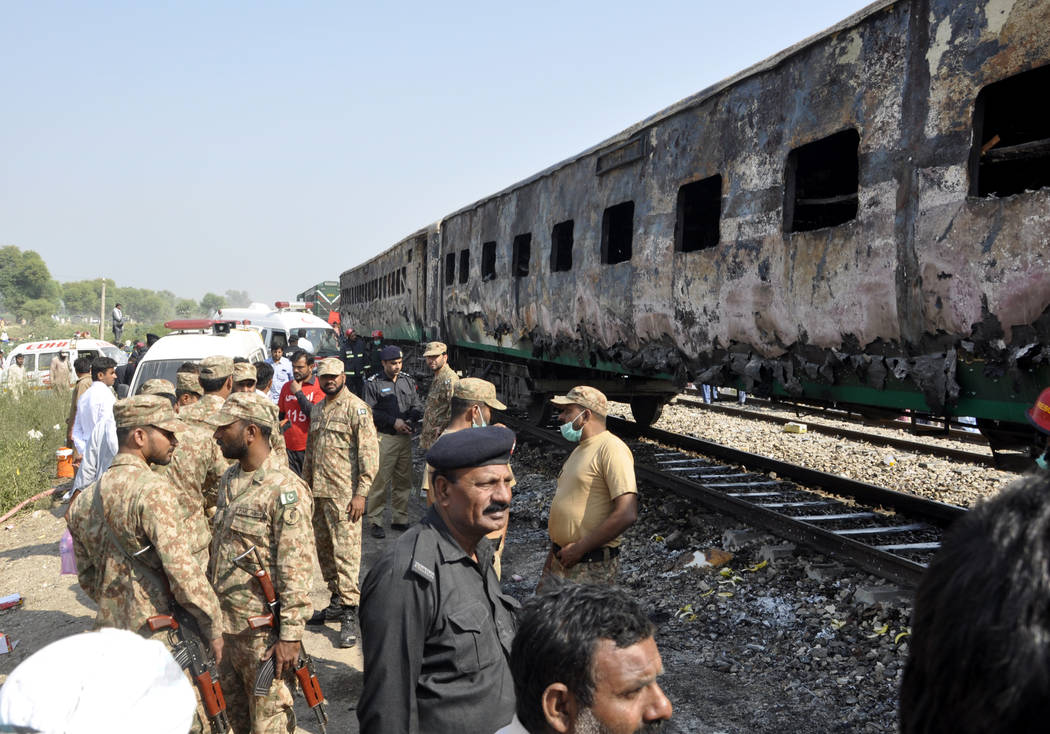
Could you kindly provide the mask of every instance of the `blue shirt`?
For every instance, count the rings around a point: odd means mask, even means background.
[[[267,364],[272,365],[274,370],[273,379],[269,393],[269,398],[276,404],[278,401],[282,386],[293,378],[292,364],[287,357],[282,356],[280,360],[276,361],[271,357],[265,360]]]

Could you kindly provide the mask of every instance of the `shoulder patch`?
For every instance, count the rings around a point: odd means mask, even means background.
[[[411,568],[415,573],[432,583],[437,579],[433,570],[427,567],[418,561],[413,561]]]
[[[299,517],[299,512],[298,508],[293,506],[285,509],[283,513],[283,519],[286,525],[293,526],[297,524]]]
[[[295,505],[298,501],[298,495],[296,490],[292,489],[287,491],[281,492],[279,499],[280,504],[283,506]]]
[[[367,408],[361,407],[363,408],[358,408],[357,413],[359,415],[366,415],[367,413]]]

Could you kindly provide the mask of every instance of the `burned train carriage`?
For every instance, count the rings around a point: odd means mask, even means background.
[[[459,351],[459,366],[476,357],[503,381],[527,377],[529,388],[543,394],[586,379],[631,402],[641,419],[652,419],[675,385],[691,379],[812,400],[980,417],[983,429],[1024,425],[1024,409],[1050,380],[1050,270],[1045,266],[1050,226],[1050,4],[1036,0],[943,2],[879,2],[823,33],[645,120],[609,141],[455,213],[341,277],[344,316],[407,342],[440,337]]]

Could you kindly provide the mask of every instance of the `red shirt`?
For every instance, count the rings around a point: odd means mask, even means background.
[[[289,422],[288,428],[283,434],[287,450],[295,451],[305,451],[310,423],[310,417],[302,411],[298,399],[290,390],[291,383],[289,382],[282,386],[278,401],[279,412],[283,413]],[[325,396],[317,382],[316,378],[312,378],[312,382],[302,382],[302,390],[305,396],[314,404],[320,402]]]

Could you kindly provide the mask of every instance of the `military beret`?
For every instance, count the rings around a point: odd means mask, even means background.
[[[232,358],[225,356],[216,355],[204,358],[200,363],[200,378],[205,379],[220,379],[228,377],[232,374],[234,368]]]
[[[205,419],[208,424],[215,427],[225,426],[240,420],[246,420],[257,424],[270,426],[272,428],[276,425],[278,414],[276,405],[266,397],[261,396],[257,391],[234,393],[229,396],[219,411]]]
[[[169,380],[158,378],[154,378],[146,381],[139,389],[137,394],[142,395],[157,395],[174,397],[175,393],[175,388]]]
[[[401,349],[399,347],[392,345],[384,346],[380,351],[380,361],[391,361],[401,359],[403,357]]]
[[[186,424],[176,418],[170,400],[159,395],[137,395],[130,398],[116,401],[113,410],[116,428],[133,428],[145,426],[152,426],[172,432],[187,430]]]
[[[203,396],[203,389],[199,382],[198,375],[194,373],[180,372],[176,374],[176,382],[177,392],[190,393],[200,396]]]
[[[478,428],[470,428],[445,434],[439,438],[427,452],[425,461],[436,469],[451,469],[468,468],[509,463],[515,444],[515,433],[504,426],[487,426]]]
[[[344,365],[340,359],[332,357],[328,357],[320,361],[317,373],[318,376],[331,376],[344,374]]]
[[[447,353],[447,346],[441,342],[435,341],[428,343],[423,354],[424,357],[439,356]]]
[[[481,402],[494,409],[501,410],[506,410],[507,406],[498,400],[495,385],[489,381],[478,378],[463,378],[457,382],[453,390],[453,397],[468,401]]]
[[[238,362],[233,365],[233,382],[240,382],[249,380],[256,381],[257,377],[256,369],[252,364],[244,362]]]

